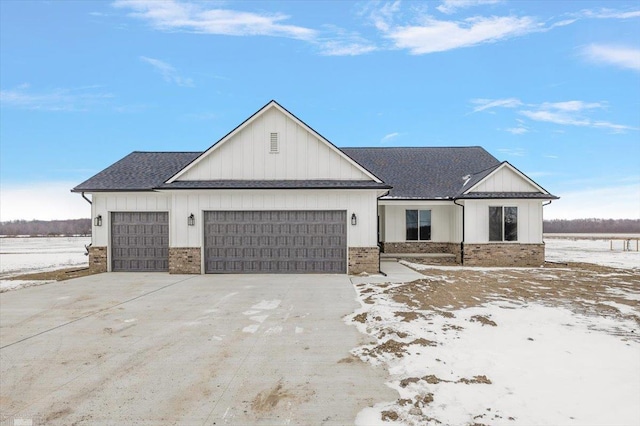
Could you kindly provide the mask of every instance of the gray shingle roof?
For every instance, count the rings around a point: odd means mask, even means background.
[[[465,180],[465,176],[470,175],[475,178],[474,174],[489,174],[490,170],[500,165],[498,160],[481,147],[419,147],[397,148],[380,147],[382,148],[342,148],[341,150],[386,183],[390,184],[393,188],[385,198],[411,199],[415,198],[430,199],[452,198],[461,192]]]
[[[183,168],[199,155],[199,152],[133,152],[94,176],[72,189],[73,192],[125,191],[150,191]]]
[[[546,194],[539,192],[470,192],[472,193],[465,194],[459,197],[461,199],[557,199],[558,197],[552,195]]]
[[[541,193],[477,193],[461,196],[463,192],[485,177],[501,164],[496,158],[480,147],[414,147],[410,148],[342,148],[343,152],[384,182],[380,184],[372,181],[344,180],[255,180],[177,181],[170,184],[164,183],[198,157],[202,152],[134,152],[72,189],[73,192],[150,191],[157,189],[282,189],[308,188],[325,189],[335,188],[356,189],[391,189],[385,198],[408,199],[495,198],[557,198]]]

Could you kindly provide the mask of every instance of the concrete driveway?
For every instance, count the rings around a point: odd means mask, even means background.
[[[341,319],[358,307],[353,287],[346,275],[214,275],[198,276],[132,273],[108,273],[0,294],[0,420],[5,424],[29,424],[85,424],[185,424],[210,425],[233,424],[352,424],[358,411],[379,401],[396,399],[397,395],[385,385],[386,371],[372,368],[349,355],[349,350],[368,340]]]

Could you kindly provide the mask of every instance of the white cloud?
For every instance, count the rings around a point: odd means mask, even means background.
[[[496,100],[488,99],[472,99],[470,102],[479,106],[474,107],[473,112],[478,112],[498,107],[509,108],[514,108],[522,106],[522,102],[516,98],[507,98],[503,99],[494,99]]]
[[[4,221],[21,219],[28,220],[36,219],[41,220],[56,220],[86,218],[91,217],[91,206],[78,194],[71,193],[70,189],[76,186],[79,182],[35,182],[28,184],[7,184],[3,183],[0,192],[0,220]]]
[[[153,66],[162,76],[165,81],[184,87],[194,87],[194,81],[190,78],[184,78],[180,76],[175,68],[169,64],[160,60],[143,56],[141,56],[140,59],[145,62]]]
[[[99,86],[90,86],[74,88],[58,88],[38,93],[31,91],[29,84],[25,83],[13,89],[5,90],[0,90],[0,105],[7,107],[12,107],[31,110],[56,111],[86,111],[92,106],[103,103],[106,100],[115,97],[111,94],[98,91]]]
[[[527,133],[529,131],[526,127],[520,126],[516,127],[508,128],[504,129],[504,130],[515,135],[519,135]]]
[[[640,17],[640,10],[626,11],[622,11],[604,8],[599,10],[583,10],[576,15],[585,18],[608,19],[627,19],[636,18]]]
[[[172,0],[159,1],[153,0],[117,0],[112,4],[119,8],[126,8],[132,10],[131,15],[147,21],[154,27],[161,30],[175,31],[179,30],[198,33],[240,36],[264,35],[269,36],[278,36],[306,40],[313,39],[316,35],[316,31],[305,27],[283,24],[290,17],[280,13],[256,13],[217,8],[208,8],[202,7],[208,3],[200,3],[180,2]]]
[[[456,12],[457,10],[465,8],[483,5],[494,4],[499,3],[503,0],[443,0],[442,4],[436,7],[436,9],[443,13],[447,14],[451,14]]]
[[[562,197],[544,208],[545,219],[568,219],[585,218],[640,219],[640,182],[625,185],[596,188],[592,188],[576,191],[554,194]]]
[[[497,149],[497,151],[505,155],[510,156],[519,157],[523,157],[527,155],[527,151],[522,148],[504,148],[500,149]]]
[[[634,127],[602,120],[596,120],[589,117],[594,110],[605,109],[608,105],[604,102],[587,102],[576,100],[557,102],[544,102],[540,104],[526,104],[516,98],[506,98],[504,99],[471,99],[470,102],[475,105],[471,113],[486,111],[495,108],[515,108],[524,107],[528,109],[519,109],[518,113],[532,120],[542,122],[547,122],[562,125],[588,127],[606,129],[616,133],[623,133],[627,131],[640,129]],[[523,134],[529,130],[522,120],[518,120],[519,126],[503,129],[513,134]]]
[[[592,44],[582,48],[582,55],[591,61],[598,63],[615,66],[636,71],[640,71],[640,49],[628,47],[597,44]]]
[[[380,143],[382,143],[382,144],[391,142],[391,141],[396,138],[401,134],[398,132],[393,132],[386,135],[381,139]]]
[[[491,43],[541,30],[542,26],[531,17],[474,17],[459,21],[445,21],[437,20],[431,17],[425,17],[419,25],[398,26],[391,28],[386,32],[385,36],[393,41],[397,48],[407,49],[413,54],[417,55],[444,51],[486,43]]]

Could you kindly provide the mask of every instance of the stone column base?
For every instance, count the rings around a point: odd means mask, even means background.
[[[169,274],[201,274],[201,248],[197,247],[169,247]]]
[[[107,272],[107,247],[102,247],[90,246],[88,252],[89,250],[89,270],[96,272]]]
[[[366,272],[366,273],[375,274],[379,273],[379,247],[348,247],[348,273],[354,275]]]
[[[464,244],[464,266],[496,266],[507,267],[511,266],[520,267],[538,267],[544,265],[545,259],[545,255],[544,244],[493,243],[485,244]]]

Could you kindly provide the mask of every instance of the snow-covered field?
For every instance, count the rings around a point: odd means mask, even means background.
[[[593,250],[581,250],[571,241],[548,241],[547,249],[557,261],[593,262],[594,266],[582,265],[536,268],[475,268],[430,266],[401,262],[423,273],[425,278],[410,283],[384,282],[378,278],[356,286],[362,308],[344,319],[372,338],[375,343],[355,348],[351,353],[363,361],[386,368],[389,374],[387,385],[399,392],[396,401],[381,401],[359,413],[355,423],[362,425],[640,425],[640,272],[632,257],[625,263],[601,249],[602,244],[597,240],[579,247]],[[592,257],[576,258],[570,254],[592,252]],[[613,269],[597,265],[613,263],[627,269]]]
[[[561,237],[557,236],[549,237],[545,236],[545,257],[547,261],[556,262],[582,262],[591,263],[618,268],[636,268],[640,269],[640,251],[636,251],[637,240],[624,240],[616,239],[612,240],[604,236],[590,235],[586,234],[578,236],[567,234]],[[622,249],[628,245],[631,250],[626,252]],[[637,233],[635,238],[638,238]]]
[[[31,285],[33,282],[6,280],[10,277],[28,273],[67,268],[88,266],[88,258],[84,255],[86,251],[84,246],[90,244],[91,237],[61,237],[39,238],[0,238],[0,290]]]

